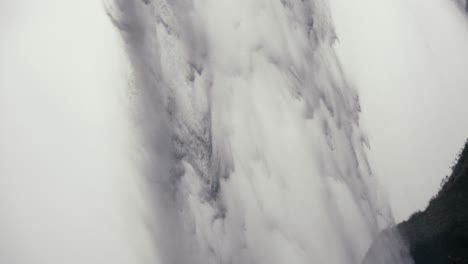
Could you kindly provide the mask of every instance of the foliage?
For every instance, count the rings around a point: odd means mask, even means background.
[[[427,208],[422,212],[416,212],[406,221],[399,224],[397,228],[408,243],[410,247],[410,251],[416,264],[464,263],[468,264],[468,140],[464,148],[458,154],[452,169],[451,175],[444,178],[441,183],[441,187],[439,191],[431,200]]]
[[[423,211],[418,211],[414,213],[405,221],[397,225],[396,229],[399,231],[402,237],[408,245],[415,264],[468,264],[468,139],[464,147],[458,154],[452,167],[452,171],[451,175],[446,177],[442,180],[440,189],[436,195],[432,198],[427,208]],[[365,258],[364,263],[367,263]]]

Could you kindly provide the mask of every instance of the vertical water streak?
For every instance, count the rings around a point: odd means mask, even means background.
[[[360,263],[372,241],[383,228],[393,224],[392,216],[373,176],[366,157],[367,138],[359,126],[359,96],[346,79],[333,47],[336,37],[327,0],[290,1],[250,0],[117,0],[105,2],[107,14],[122,34],[134,70],[133,84],[135,91],[136,115],[142,130],[146,164],[144,174],[150,184],[155,211],[152,228],[155,238],[155,245],[162,263]],[[396,235],[392,234],[377,246],[377,252],[390,252],[390,258],[380,263],[407,263],[405,251]]]

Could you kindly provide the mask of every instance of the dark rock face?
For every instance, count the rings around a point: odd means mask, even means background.
[[[416,264],[423,263],[427,264],[436,263],[468,263],[468,142],[467,142],[450,176],[444,180],[443,184],[438,194],[432,198],[427,208],[422,212],[418,212],[412,215],[408,220],[403,222],[398,225],[398,229],[405,240],[409,243],[411,252]]]
[[[413,259],[415,264],[468,264],[468,141],[467,141],[450,176],[445,178],[438,194],[433,197],[425,210],[414,213],[409,219],[399,224],[396,228],[399,232],[403,240],[408,244],[410,253]],[[384,231],[376,240],[369,251],[384,238],[387,231]],[[363,262],[367,264],[371,262]]]

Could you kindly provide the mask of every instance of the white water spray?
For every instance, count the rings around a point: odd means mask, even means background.
[[[371,172],[366,155],[366,137],[359,127],[359,96],[345,77],[334,49],[336,36],[327,1],[318,0],[312,1],[123,1],[105,2],[109,17],[121,32],[134,68],[134,88],[136,92],[137,116],[143,131],[147,162],[145,174],[153,185],[148,188],[155,193],[154,230],[158,255],[163,263],[360,263],[372,241],[382,229],[393,223],[392,216]],[[381,263],[407,263],[407,255],[396,235],[381,245]]]

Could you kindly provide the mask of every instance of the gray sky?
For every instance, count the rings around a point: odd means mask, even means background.
[[[144,255],[146,230],[141,221],[142,199],[131,163],[130,147],[131,141],[126,102],[128,73],[119,36],[114,30],[99,1],[52,0],[40,1],[9,1],[1,0],[0,8],[0,147],[0,262],[15,264],[90,263],[138,263]]]
[[[468,136],[468,109],[465,102],[468,97],[468,37],[468,19],[454,2],[447,0],[362,0],[356,1],[332,0],[332,10],[339,38],[338,49],[349,78],[360,92],[362,107],[363,124],[369,136],[372,149],[369,154],[373,167],[383,186],[387,190],[391,205],[397,220],[402,220],[416,210],[424,208],[432,195],[437,192],[441,179],[447,174],[456,154]]]

